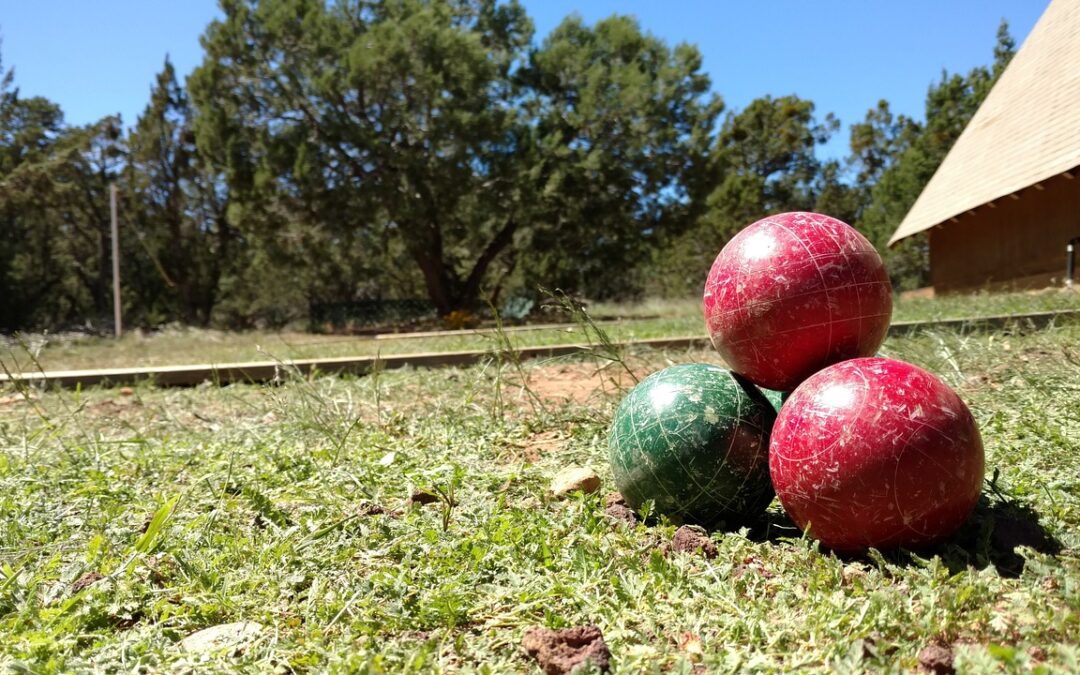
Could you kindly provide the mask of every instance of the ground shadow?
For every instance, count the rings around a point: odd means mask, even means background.
[[[900,549],[881,552],[884,559],[893,564],[904,566],[917,564],[916,557],[923,559],[938,556],[951,572],[955,573],[971,567],[982,569],[992,565],[1002,577],[1015,578],[1024,570],[1025,558],[1017,551],[1021,547],[1027,547],[1044,554],[1055,555],[1061,551],[1062,544],[1041,525],[1039,513],[1030,506],[995,495],[982,494],[972,515],[960,529],[948,539],[931,547],[913,550]],[[802,536],[802,532],[784,513],[770,510],[750,525],[748,536],[752,541],[776,544]],[[864,554],[849,554],[834,552],[840,559],[876,564],[875,560]]]
[[[937,555],[950,570],[955,573],[970,567],[982,568],[993,566],[1002,577],[1016,578],[1024,571],[1025,559],[1017,550],[1023,546],[1048,555],[1057,555],[1062,549],[1062,544],[1041,525],[1039,513],[1032,507],[1014,501],[988,497],[985,493],[980,499],[971,517],[955,534],[941,544],[922,550],[910,552],[901,550],[890,553],[885,559],[901,564],[911,564],[913,554],[923,557]]]
[[[748,523],[749,529],[747,536],[751,541],[777,544],[784,540],[801,537],[803,534],[799,527],[783,512],[770,509],[763,516]]]

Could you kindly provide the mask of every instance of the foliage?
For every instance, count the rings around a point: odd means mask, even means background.
[[[700,54],[688,45],[671,50],[626,18],[607,19],[590,28],[574,18],[561,25],[538,48],[530,48],[533,27],[519,4],[481,1],[409,1],[356,6],[270,0],[224,3],[226,18],[209,26],[206,39],[207,59],[191,78],[192,96],[202,110],[198,124],[200,144],[225,170],[246,219],[266,219],[272,228],[311,219],[304,231],[325,229],[338,248],[349,239],[391,243],[398,259],[377,261],[366,270],[372,277],[406,257],[418,269],[430,300],[441,314],[475,305],[486,283],[495,295],[519,262],[518,251],[528,248],[522,278],[589,280],[593,291],[605,294],[590,266],[630,263],[643,245],[642,231],[661,222],[679,189],[681,176],[706,141],[717,106],[704,98],[710,83],[700,72]]]
[[[822,161],[817,148],[838,130],[838,120],[798,96],[762,96],[741,110],[724,111],[693,45],[666,43],[623,15],[588,24],[572,15],[540,39],[520,3],[489,0],[390,0],[333,4],[314,0],[222,0],[222,17],[205,29],[203,63],[182,83],[168,59],[152,85],[148,105],[129,130],[114,116],[80,128],[65,125],[60,107],[43,98],[21,98],[12,71],[0,73],[0,331],[108,327],[112,321],[109,184],[119,186],[124,315],[128,326],[188,325],[262,329],[312,320],[323,308],[427,298],[441,317],[457,310],[477,315],[514,297],[536,302],[538,287],[557,287],[594,300],[695,296],[715,254],[738,228],[769,213],[795,209],[825,211],[861,228],[882,252],[898,290],[926,284],[926,239],[915,236],[888,250],[884,245],[1004,68],[1016,47],[1002,23],[992,65],[961,75],[945,75],[928,90],[925,123],[894,114],[884,99],[851,128],[849,159]]]
[[[693,226],[655,248],[647,289],[652,294],[677,296],[699,291],[713,258],[727,240],[746,225],[771,213],[798,210],[813,210],[821,200],[823,206],[831,208],[839,199],[832,193],[841,188],[836,162],[823,164],[815,157],[814,148],[827,140],[840,124],[830,113],[820,123],[814,115],[814,103],[793,95],[775,98],[767,96],[755,100],[742,111],[728,113],[711,147],[707,163],[694,178],[692,200],[701,206]]]
[[[124,174],[125,196],[125,225],[132,228],[146,255],[134,259],[152,262],[158,278],[144,280],[135,290],[144,294],[153,289],[153,297],[143,298],[139,305],[152,307],[159,303],[158,314],[167,317],[175,316],[188,325],[208,325],[213,315],[223,277],[234,270],[239,254],[237,233],[228,221],[228,196],[219,176],[209,166],[195,145],[192,110],[186,92],[177,80],[173,65],[167,58],[151,94],[151,100],[128,139],[129,155]]]

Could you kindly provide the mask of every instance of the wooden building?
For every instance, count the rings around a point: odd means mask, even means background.
[[[889,243],[925,232],[929,238],[930,276],[935,292],[969,291],[981,288],[1038,288],[1065,283],[1069,242],[1080,250],[1080,0],[1053,0],[898,228]],[[1076,253],[1075,282],[1080,286],[1080,252]]]

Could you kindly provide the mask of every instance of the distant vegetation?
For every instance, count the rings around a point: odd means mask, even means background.
[[[167,59],[134,128],[111,116],[82,128],[66,125],[60,107],[46,98],[21,98],[12,71],[0,71],[0,332],[107,322],[111,306],[108,188],[120,186],[125,316],[132,325],[154,326],[169,322],[237,328],[280,325],[308,318],[316,307],[356,301],[427,298],[440,315],[535,294],[539,283],[602,300],[649,296],[682,297],[696,292],[716,251],[739,227],[770,212],[805,209],[827,212],[858,226],[883,251],[898,289],[926,283],[925,241],[919,237],[888,251],[885,242],[1007,64],[1015,48],[1003,23],[991,65],[941,77],[928,89],[925,123],[896,115],[882,99],[851,129],[850,155],[844,162],[818,159],[816,148],[839,130],[838,120],[795,95],[764,95],[740,111],[725,111],[693,45],[667,45],[629,17],[614,16],[589,26],[574,16],[540,39],[520,4],[487,0],[410,0],[370,3],[222,0],[224,18],[207,26],[204,61],[183,84]]]

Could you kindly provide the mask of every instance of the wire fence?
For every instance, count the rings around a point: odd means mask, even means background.
[[[434,321],[438,316],[430,301],[419,299],[395,299],[393,300],[362,300],[316,304],[310,308],[309,324],[312,331],[329,333],[344,332],[368,332],[388,326],[399,326]]]

